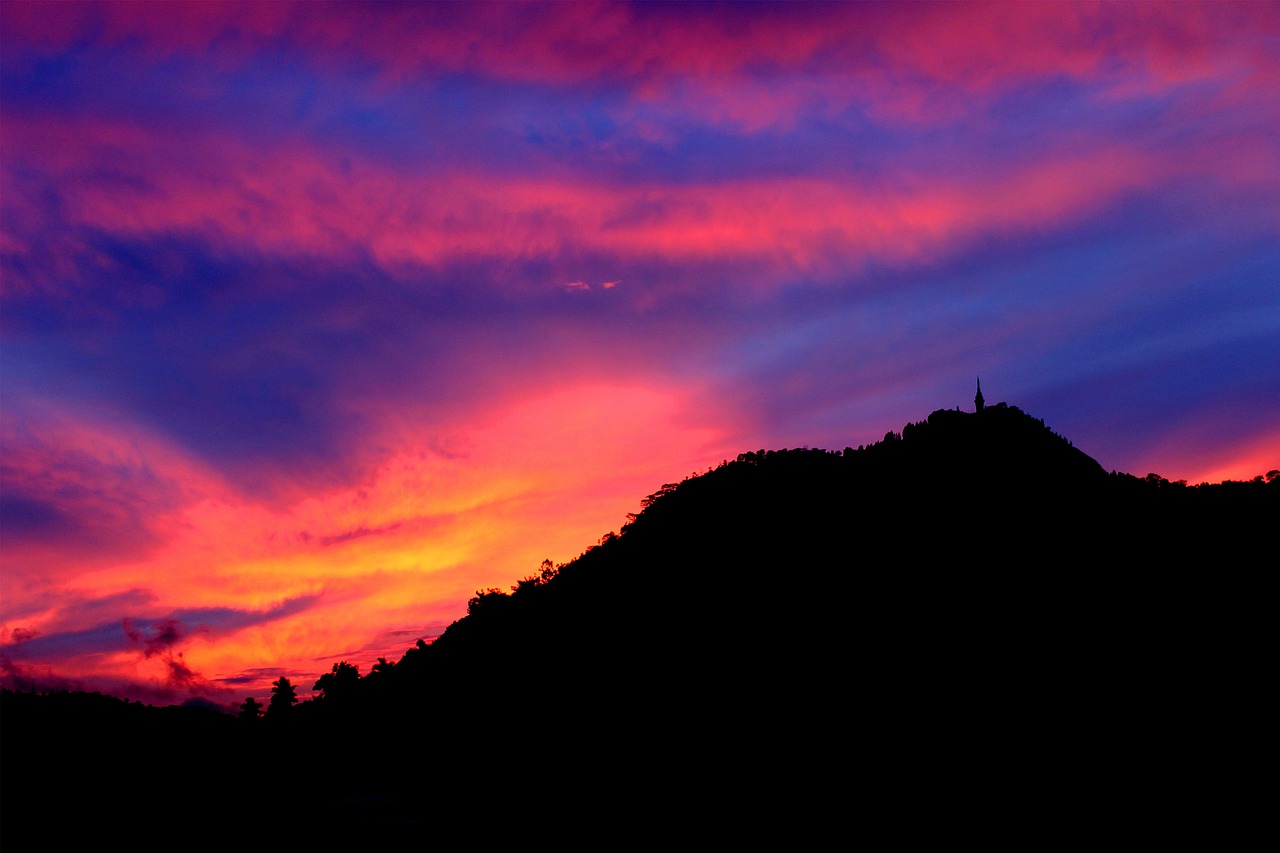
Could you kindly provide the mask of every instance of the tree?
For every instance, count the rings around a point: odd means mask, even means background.
[[[323,698],[330,701],[341,702],[351,698],[354,694],[360,679],[357,666],[342,661],[333,665],[330,672],[323,675],[315,682],[312,689],[320,692]]]
[[[281,676],[272,686],[272,695],[267,712],[267,716],[273,718],[282,718],[288,715],[294,705],[298,700],[295,689],[286,676]]]
[[[261,717],[263,713],[263,705],[252,697],[247,697],[245,701],[240,707],[239,714],[239,718],[244,719],[257,719]]]
[[[541,564],[539,573],[525,577],[515,585],[511,587],[513,593],[522,591],[531,587],[540,586],[550,582],[558,573],[558,569],[550,559],[544,559]]]
[[[492,587],[485,590],[477,590],[475,594],[468,602],[467,609],[468,615],[473,615],[477,613],[492,611],[509,601],[507,594],[502,589]]]

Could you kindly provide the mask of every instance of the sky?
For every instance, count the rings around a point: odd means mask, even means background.
[[[5,686],[94,689],[158,704],[263,700],[280,674],[302,689],[342,659],[361,668],[439,635],[479,589],[510,586],[549,559],[565,563],[623,525],[645,495],[753,449],[866,445],[938,408],[971,407],[978,376],[988,404],[1003,400],[1041,419],[1109,469],[1197,482],[1252,478],[1280,465],[1280,3],[755,4],[7,3],[0,5],[0,670]]]

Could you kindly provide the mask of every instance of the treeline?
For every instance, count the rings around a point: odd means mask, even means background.
[[[750,819],[762,834],[777,829],[790,844],[820,843],[824,830],[847,821],[850,798],[877,819],[911,820],[923,802],[939,820],[964,821],[984,806],[969,799],[978,778],[1005,813],[1042,814],[1045,793],[1118,751],[1155,767],[1169,741],[1218,716],[1205,687],[1258,665],[1253,653],[1215,654],[1235,639],[1274,549],[1268,534],[1280,512],[1280,472],[1246,482],[1196,486],[1106,471],[1044,423],[1000,404],[975,414],[944,410],[868,446],[832,452],[807,448],[751,452],[644,497],[641,512],[568,564],[545,563],[509,588],[477,590],[462,618],[431,644],[420,641],[397,661],[382,659],[367,673],[342,660],[317,677],[307,702],[283,675],[269,697],[247,698],[237,719],[191,721],[187,734],[155,728],[139,707],[85,710],[95,722],[78,730],[72,718],[26,712],[45,697],[4,696],[7,799],[14,773],[60,775],[51,766],[106,767],[140,750],[159,757],[177,743],[206,776],[201,795],[230,814],[262,817],[280,809],[332,824],[404,829],[457,819],[491,803],[505,825],[531,827],[564,810],[658,830],[682,815],[706,824]],[[254,765],[293,757],[287,784],[246,784]],[[1059,768],[1040,790],[1018,782],[1035,767]],[[1116,778],[1089,778],[1096,790],[1111,791]]]
[[[871,445],[834,452],[805,448],[752,452],[644,497],[641,512],[568,564],[545,563],[507,589],[479,589],[461,618],[430,646],[420,641],[397,662],[381,660],[368,675],[341,661],[314,683],[316,698],[298,705],[294,718],[392,714],[426,705],[465,720],[490,720],[500,731],[518,727],[534,705],[542,715],[567,713],[585,699],[632,708],[674,693],[720,705],[742,685],[770,680],[792,681],[802,672],[822,669],[848,646],[850,623],[877,626],[910,609],[906,620],[933,619],[931,634],[947,626],[972,633],[972,620],[984,616],[1004,624],[1024,617],[1047,620],[1105,588],[1112,605],[1179,574],[1237,571],[1264,557],[1270,547],[1263,532],[1280,505],[1280,474],[1274,471],[1248,482],[1192,485],[1109,472],[1036,419],[1002,403],[975,414],[942,410]],[[1038,600],[1030,612],[1018,598],[1035,586],[1054,588],[1055,601]],[[957,625],[956,602],[970,607],[968,626]],[[741,699],[758,708],[770,702],[755,695]],[[809,685],[826,679],[816,670]],[[862,612],[873,600],[880,611]]]
[[[677,694],[687,703],[772,708],[781,682],[800,694],[828,681],[827,667],[849,648],[850,633],[931,619],[930,636],[947,627],[973,635],[981,617],[1040,636],[1056,617],[1105,588],[1109,601],[1084,606],[1118,608],[1133,596],[1160,597],[1150,585],[1170,585],[1178,575],[1241,571],[1270,552],[1264,532],[1280,506],[1280,476],[1275,471],[1248,482],[1193,486],[1108,472],[1037,419],[998,404],[976,415],[943,410],[869,446],[835,453],[807,448],[749,453],[645,497],[642,512],[567,565],[544,564],[508,589],[478,590],[463,618],[432,644],[423,643],[365,676],[343,662],[315,682],[319,697],[298,707],[303,715],[354,714],[365,705],[379,716],[425,705],[464,721],[488,720],[497,731],[517,730],[535,712],[549,731],[584,703],[624,709],[649,708],[649,728],[673,724],[664,710]],[[773,683],[774,697],[737,695],[751,684]],[[1036,598],[1031,608],[1020,598],[1036,587],[1053,590],[1054,600]],[[961,601],[970,610],[962,621],[955,608]]]

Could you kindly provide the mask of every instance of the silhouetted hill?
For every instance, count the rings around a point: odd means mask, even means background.
[[[4,696],[5,834],[27,822],[35,797],[25,781],[55,786],[72,772],[101,775],[138,757],[182,756],[192,798],[153,791],[173,813],[216,811],[230,827],[288,814],[322,839],[478,831],[590,838],[680,837],[799,844],[824,843],[832,832],[905,837],[1082,838],[1110,819],[1165,821],[1197,795],[1200,810],[1221,805],[1200,778],[1224,770],[1223,749],[1239,748],[1251,710],[1239,707],[1259,663],[1254,591],[1275,559],[1269,538],[1280,506],[1280,479],[1197,487],[1109,472],[1035,419],[1003,403],[973,414],[942,410],[866,448],[757,451],[651,495],[625,528],[562,567],[549,564],[511,589],[478,591],[467,613],[430,646],[421,644],[362,678],[335,670],[321,698],[300,704],[284,719],[158,721],[158,709],[93,707],[89,724],[60,710],[77,699]],[[99,792],[91,810],[104,823],[125,809],[121,794]]]

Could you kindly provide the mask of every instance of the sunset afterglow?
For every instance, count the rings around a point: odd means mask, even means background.
[[[85,687],[160,704],[199,698],[230,707],[285,674],[306,690],[339,659],[369,667],[445,630],[478,589],[507,588],[548,560],[567,562],[624,524],[647,494],[752,449],[867,445],[938,408],[971,407],[974,388],[1035,415],[1109,469],[1197,482],[1250,477],[1280,467],[1280,11],[1276,3],[458,3],[4,3],[0,13],[0,655],[4,686]]]

